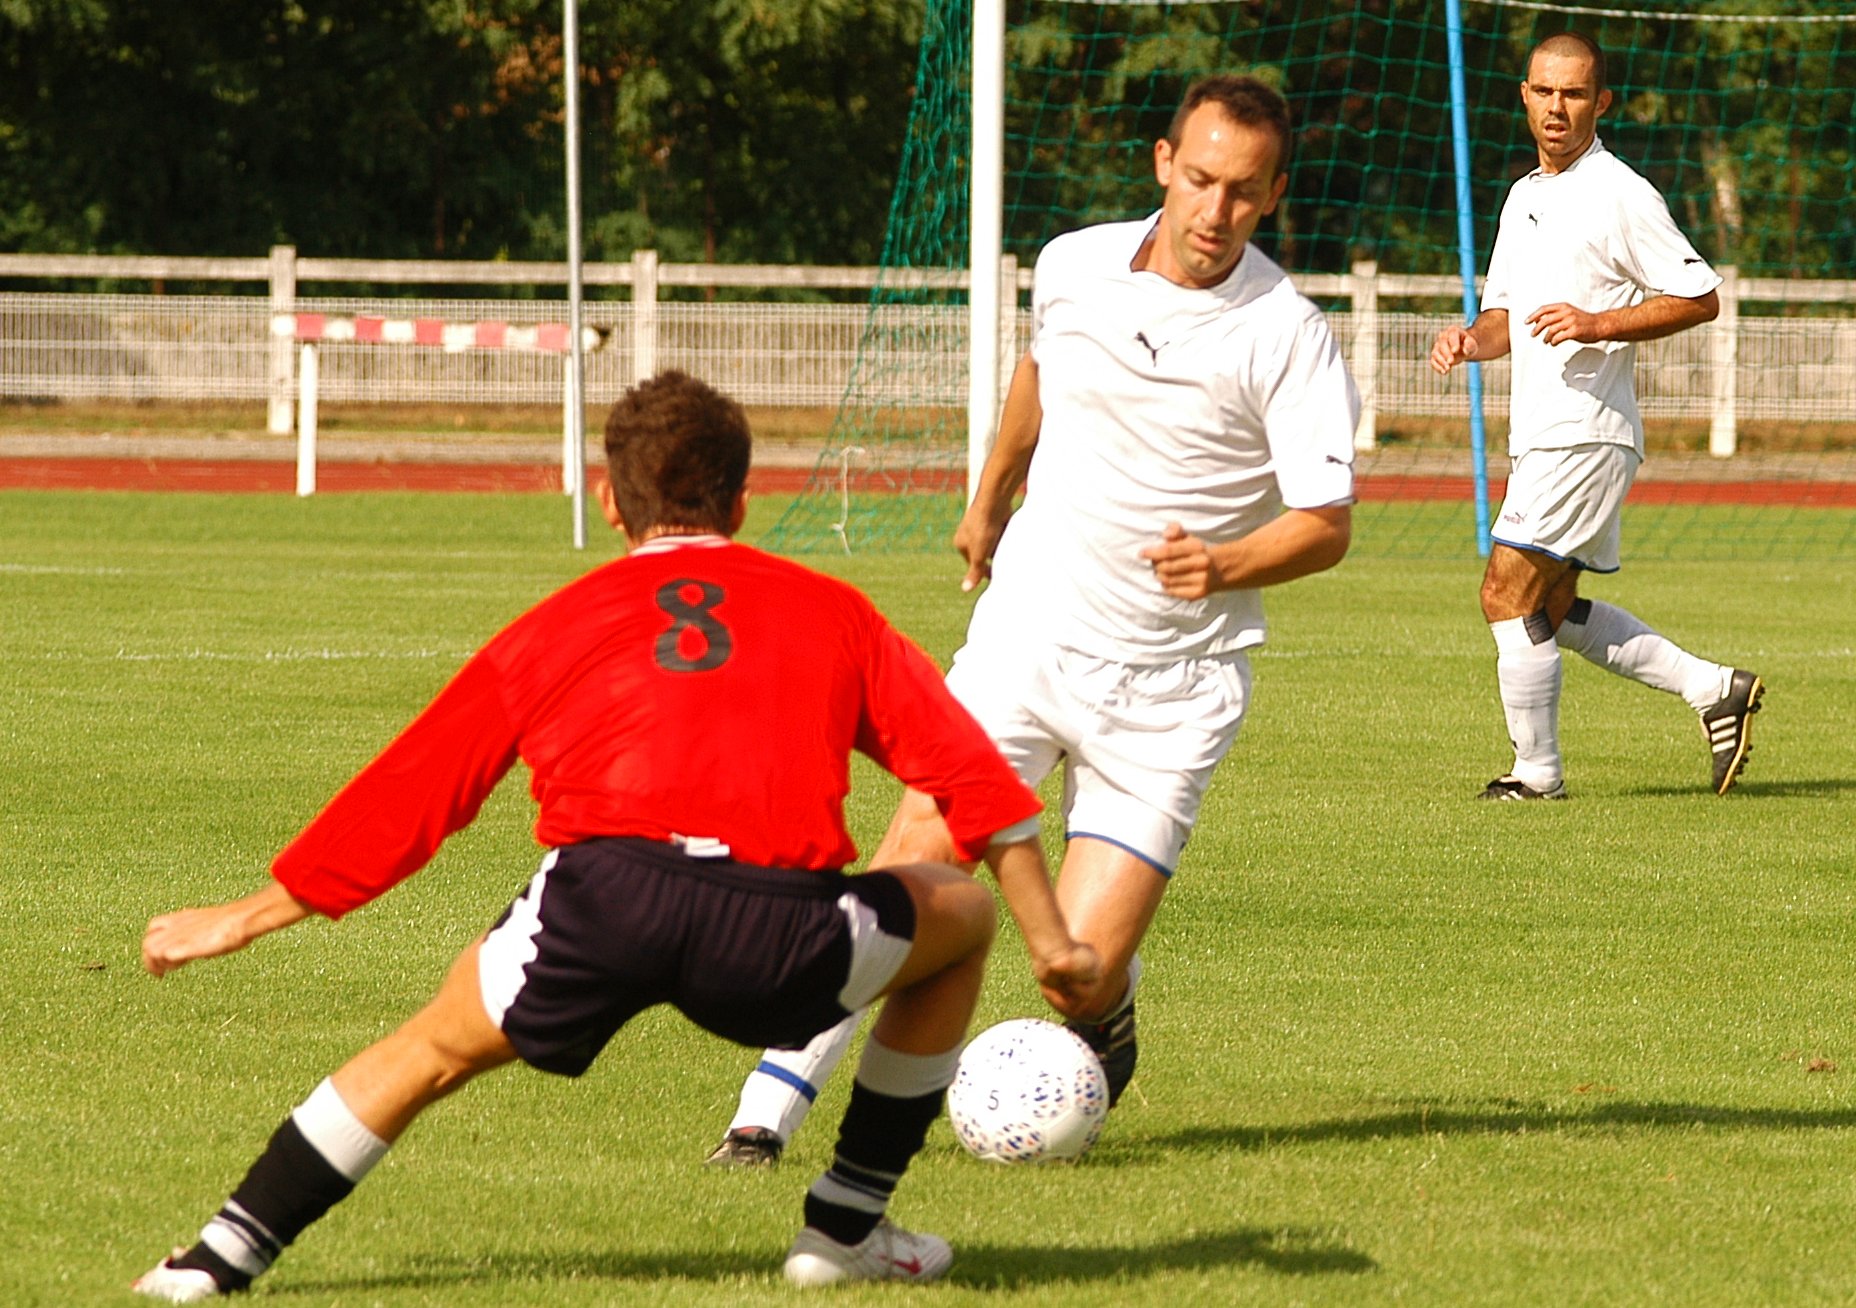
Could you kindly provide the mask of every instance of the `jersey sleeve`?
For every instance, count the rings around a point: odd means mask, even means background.
[[[1286,353],[1277,359],[1275,385],[1268,390],[1263,423],[1284,507],[1303,510],[1353,502],[1353,439],[1361,407],[1357,389],[1325,318],[1311,306],[1289,336]]]
[[[357,774],[274,860],[271,873],[297,900],[333,919],[372,900],[427,864],[447,836],[467,825],[517,758],[517,734],[504,711],[494,670],[481,653],[466,664],[432,702],[378,756]]]
[[[1649,295],[1660,294],[1692,299],[1702,297],[1722,284],[1722,279],[1700,254],[1675,224],[1664,199],[1647,180],[1633,176],[1631,185],[1620,191],[1620,222],[1624,236],[1623,256],[1627,274]]]
[[[950,830],[960,860],[970,862],[980,859],[996,835],[1038,814],[1043,806],[1035,794],[1021,781],[967,710],[955,700],[931,659],[872,612],[873,628],[866,668],[865,712],[856,747],[906,784],[934,798]]]

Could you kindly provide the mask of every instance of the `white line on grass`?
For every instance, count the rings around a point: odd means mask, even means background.
[[[57,565],[35,565],[11,563],[0,563],[0,573],[24,575],[116,576],[126,574],[126,569],[111,567],[77,567]]]
[[[276,662],[374,660],[425,661],[436,660],[459,661],[469,657],[470,651],[428,649],[410,650],[274,650],[247,652],[232,652],[198,649],[179,651],[138,651],[120,648],[112,654],[56,653],[48,655],[50,661],[209,662]]]

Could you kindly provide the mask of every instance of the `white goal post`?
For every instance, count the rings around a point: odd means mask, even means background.
[[[1004,329],[1006,305],[1016,314],[1016,276],[1008,287],[1001,273],[1003,238],[1005,0],[973,0],[970,184],[968,455],[967,498],[971,502],[998,423],[1002,381],[1009,375],[1005,351],[1012,343]]]

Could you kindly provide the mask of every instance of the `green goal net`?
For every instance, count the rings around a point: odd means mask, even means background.
[[[1695,245],[1730,277],[1718,323],[1640,347],[1638,376],[1650,452],[1628,511],[1632,557],[1670,553],[1849,557],[1856,542],[1856,1],[1753,0],[1659,8],[1461,0],[1460,13],[1476,271],[1483,271],[1506,187],[1536,162],[1517,95],[1524,54],[1541,36],[1576,26],[1605,47],[1616,101],[1599,125],[1607,145],[1656,184]],[[1461,373],[1435,378],[1424,362],[1436,330],[1461,317],[1447,0],[1115,4],[1007,0],[1003,203],[1010,359],[1028,343],[1030,273],[1042,243],[1077,225],[1142,216],[1157,206],[1151,150],[1189,81],[1211,71],[1251,72],[1282,88],[1299,129],[1288,198],[1256,239],[1329,314],[1369,405],[1359,445],[1356,549],[1439,556],[1475,550],[1467,389]],[[966,384],[971,2],[928,0],[916,97],[891,211],[882,277],[872,296],[856,365],[826,450],[770,540],[789,551],[943,549],[962,508],[967,462]],[[1484,367],[1490,477],[1497,495],[1505,472],[1506,366]]]

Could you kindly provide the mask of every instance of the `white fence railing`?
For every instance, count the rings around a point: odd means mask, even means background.
[[[0,283],[9,278],[159,279],[263,284],[260,294],[188,295],[0,292],[0,397],[66,400],[249,400],[268,404],[271,431],[293,428],[298,364],[292,341],[272,334],[272,316],[291,312],[535,323],[567,321],[564,299],[338,298],[298,294],[302,284],[507,285],[553,289],[565,284],[564,264],[309,259],[281,246],[262,260],[0,255]],[[846,393],[866,334],[879,327],[887,351],[881,369],[858,379],[857,395],[866,402],[962,408],[967,404],[965,333],[960,310],[944,306],[682,301],[661,299],[665,287],[865,289],[877,284],[879,269],[662,264],[646,250],[624,264],[589,265],[586,285],[629,287],[631,299],[589,301],[585,321],[607,331],[607,344],[587,355],[587,395],[597,402],[640,377],[674,366],[704,377],[751,406],[831,406]],[[1856,312],[1856,282],[1738,278],[1728,269],[1721,318],[1709,327],[1640,346],[1639,388],[1646,417],[1707,421],[1715,454],[1731,454],[1741,422],[1847,423],[1856,415],[1856,317],[1778,318],[1741,313],[1752,302],[1834,304]],[[1416,300],[1451,301],[1460,293],[1453,277],[1385,274],[1363,263],[1350,274],[1297,276],[1304,293],[1347,308],[1329,315],[1369,405],[1359,440],[1368,447],[1386,416],[1447,417],[1468,412],[1461,379],[1434,377],[1426,364],[1431,338],[1454,315],[1389,308]],[[563,358],[545,353],[356,345],[323,346],[317,370],[321,402],[560,403]],[[1485,367],[1486,403],[1493,417],[1507,401],[1506,361]],[[958,288],[964,273],[881,273],[887,286],[904,277]],[[1013,278],[1021,294],[1031,285],[1028,268]],[[1020,309],[1019,342],[1028,333],[1028,315]]]

